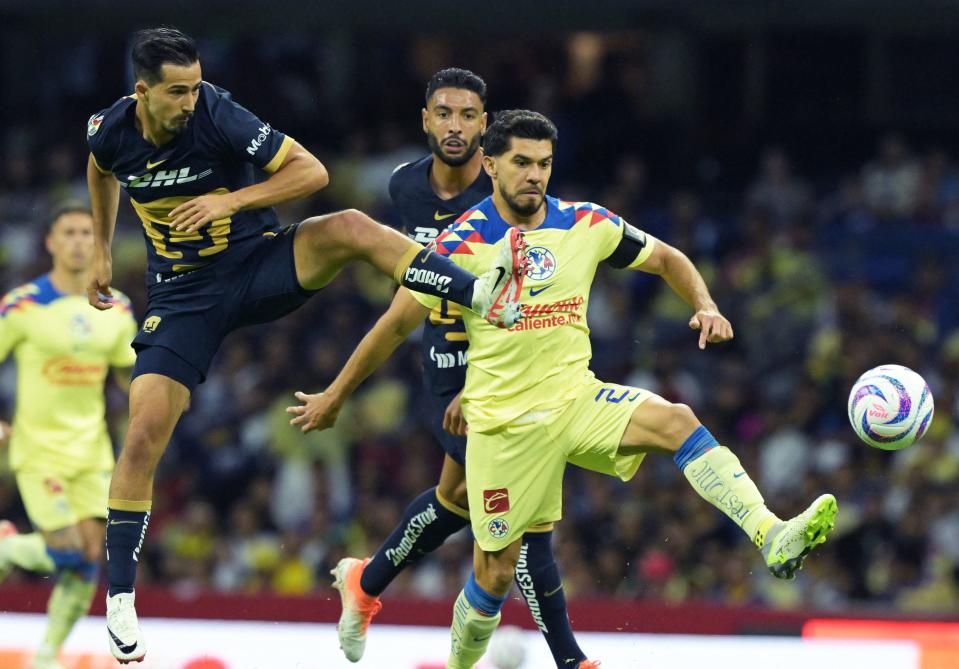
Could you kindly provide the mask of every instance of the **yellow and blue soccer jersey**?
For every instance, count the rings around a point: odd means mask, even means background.
[[[530,262],[520,301],[524,304],[525,318],[513,328],[500,330],[469,310],[463,314],[469,338],[469,359],[463,403],[464,413],[472,431],[486,432],[507,424],[526,413],[558,408],[572,401],[593,376],[588,368],[591,352],[586,315],[591,285],[598,265],[612,255],[623,239],[625,222],[612,212],[592,203],[564,201],[546,197],[547,216],[538,228],[525,232]],[[436,251],[451,258],[457,264],[479,275],[488,268],[509,227],[496,210],[491,197],[465,213],[436,239]],[[636,268],[649,257],[655,240],[639,233],[644,245],[629,267]],[[413,293],[424,306],[434,307],[438,298]]]
[[[127,194],[142,223],[148,254],[148,270],[153,274],[186,271],[215,262],[244,248],[250,240],[277,233],[280,225],[272,208],[245,210],[215,222],[194,233],[172,231],[170,212],[183,202],[205,194],[232,192],[256,183],[255,167],[268,172],[277,171],[294,141],[232,100],[230,93],[203,81],[193,115],[182,133],[158,148],[143,138],[135,123],[136,98],[132,96],[122,98],[107,109],[93,115],[88,121],[87,141],[97,167],[101,172],[114,175]]]
[[[111,470],[113,465],[113,453],[105,420],[104,383],[109,367],[131,367],[136,356],[130,345],[137,329],[128,298],[114,290],[115,308],[100,312],[90,307],[85,296],[60,293],[45,275],[8,293],[0,303],[0,361],[12,352],[17,366],[17,394],[9,456],[11,468],[16,471],[40,470],[65,475],[86,470]]]

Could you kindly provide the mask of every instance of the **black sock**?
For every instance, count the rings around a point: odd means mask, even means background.
[[[438,547],[450,536],[469,524],[469,520],[450,511],[439,502],[436,495],[436,487],[419,495],[406,509],[402,520],[376,552],[363,571],[360,583],[364,592],[372,596],[379,596],[401,571]]]
[[[552,532],[524,533],[520,555],[516,570],[516,581],[529,607],[534,621],[543,634],[557,666],[563,669],[574,669],[582,661],[587,659],[574,638],[566,608],[566,603],[558,567],[553,557],[551,545]]]
[[[472,310],[473,290],[476,276],[460,267],[444,256],[426,247],[418,253],[402,276],[402,285],[412,290],[450,300]]]
[[[121,593],[133,592],[136,575],[137,563],[151,512],[124,511],[109,508],[106,531],[107,571],[109,586],[108,594],[112,596]]]

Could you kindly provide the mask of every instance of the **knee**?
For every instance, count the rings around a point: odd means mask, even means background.
[[[155,467],[161,456],[166,444],[168,429],[154,421],[133,419],[130,423],[121,454],[122,458],[129,464],[139,468],[151,468]]]
[[[674,451],[678,450],[689,436],[699,427],[700,423],[692,409],[688,405],[676,403],[666,408],[662,431],[663,446],[669,450]]]
[[[347,209],[331,214],[306,220],[301,224],[302,232],[308,235],[310,243],[318,248],[329,249],[330,245],[352,249],[361,248],[369,237],[368,231],[371,225],[378,224],[361,211],[354,209]]]
[[[437,487],[437,492],[446,500],[453,504],[463,509],[468,509],[468,494],[465,480],[462,480],[452,485],[441,482]]]
[[[514,576],[516,564],[513,560],[503,559],[485,561],[486,563],[481,570],[476,572],[476,578],[478,585],[488,592],[495,595],[502,596],[509,592]]]

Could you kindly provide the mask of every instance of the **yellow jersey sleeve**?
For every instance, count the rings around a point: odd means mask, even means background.
[[[10,353],[23,339],[22,328],[15,308],[18,298],[14,291],[4,296],[0,304],[0,361],[5,360]]]
[[[627,233],[642,247],[637,256],[627,264],[617,264],[616,267],[625,267],[629,269],[637,269],[650,257],[655,245],[655,238],[632,226],[623,218],[607,210],[602,210],[605,216],[594,216],[592,235],[596,238],[593,246],[598,252],[598,261],[608,260],[615,253],[623,241]],[[590,205],[598,209],[598,205]]]

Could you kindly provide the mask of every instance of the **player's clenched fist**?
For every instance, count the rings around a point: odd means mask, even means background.
[[[689,325],[692,329],[700,331],[699,348],[704,350],[706,343],[716,343],[731,340],[734,335],[730,322],[715,309],[701,309],[689,320]]]
[[[466,436],[468,429],[468,425],[464,416],[461,405],[462,391],[459,392],[449,404],[444,413],[443,424],[443,429],[449,433],[458,436]]]
[[[287,413],[295,415],[290,421],[291,426],[299,427],[304,434],[314,430],[324,430],[333,426],[338,416],[342,403],[332,395],[326,393],[308,394],[298,391],[294,397],[303,404],[296,406],[291,406],[286,409]]]
[[[90,305],[100,310],[107,310],[113,307],[110,285],[112,281],[112,259],[97,256],[93,263],[90,283],[87,288],[88,300]]]

